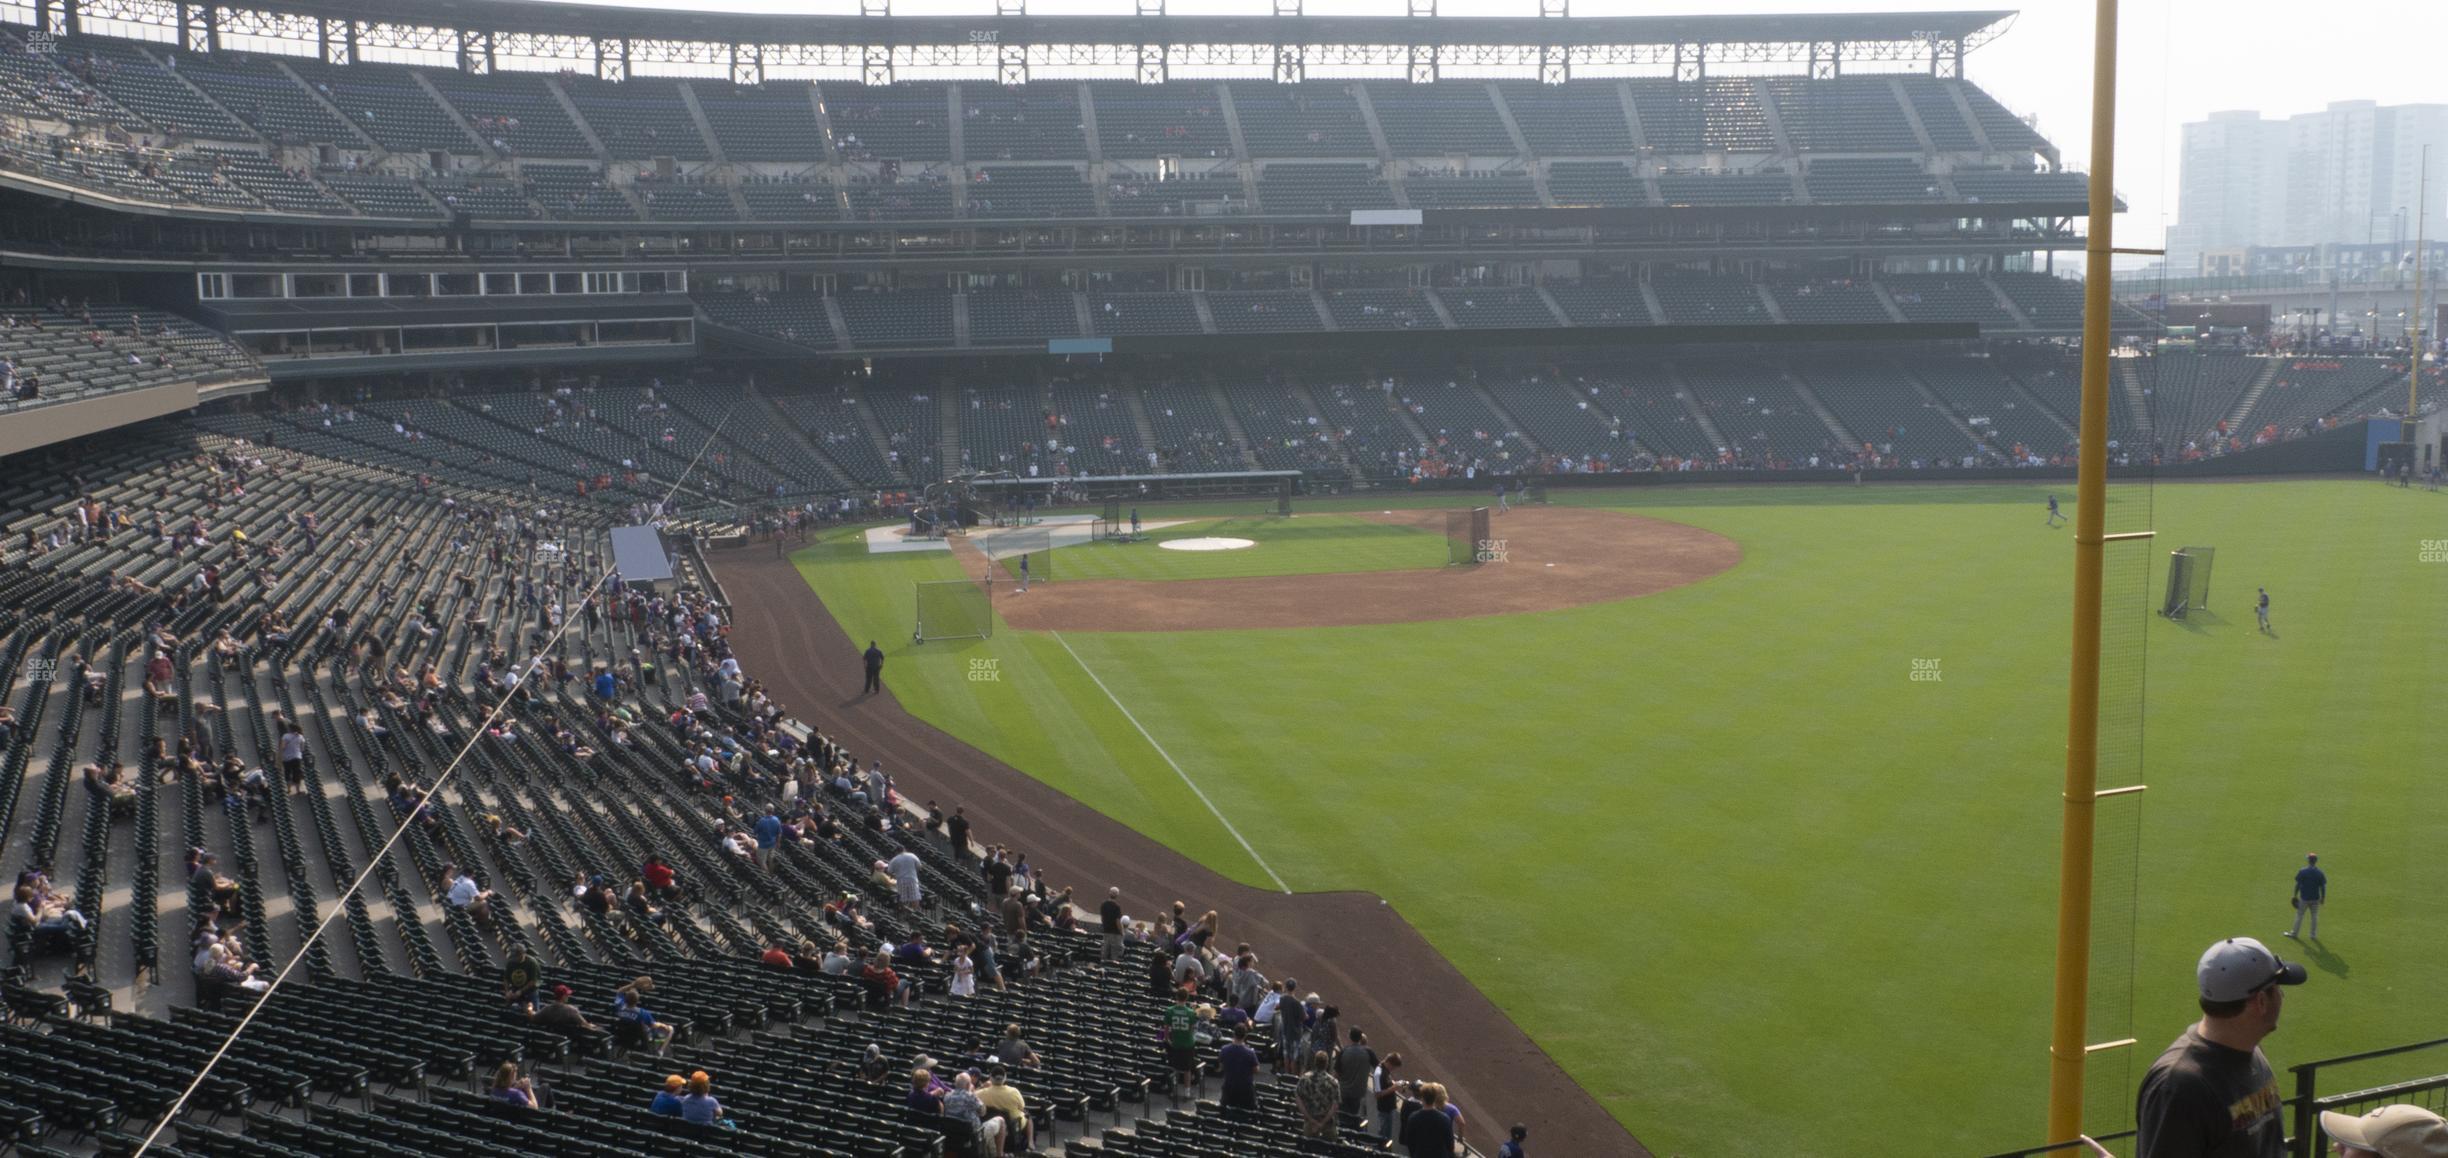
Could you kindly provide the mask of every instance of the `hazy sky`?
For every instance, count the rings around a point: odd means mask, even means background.
[[[2117,239],[2121,245],[2155,246],[2173,219],[2177,125],[2223,109],[2258,109],[2271,116],[2311,111],[2337,100],[2370,99],[2391,104],[2448,101],[2448,75],[2422,54],[2448,43],[2448,3],[2441,0],[2328,0],[2315,4],[2281,4],[2270,0],[2126,0],[2122,7],[2116,185],[2130,203]],[[1968,75],[2018,113],[2038,114],[2041,130],[2076,168],[2088,168],[2093,10],[2091,3],[2049,0],[2022,8],[2006,32],[1968,58]],[[1647,5],[1621,0],[1572,0],[1575,15],[1893,11],[1930,10],[1948,5],[1871,0],[1723,0]],[[663,8],[770,12],[855,11],[855,0],[610,0]],[[1455,15],[1536,14],[1535,0],[1440,0],[1440,12]],[[1402,14],[1401,0],[1307,0],[1310,14]],[[991,13],[991,0],[895,0],[894,11],[906,14]],[[1181,14],[1269,12],[1267,0],[1169,0],[1168,11]],[[1128,0],[1031,0],[1032,13],[1128,13]],[[2434,191],[2448,198],[2448,158],[2442,158]]]

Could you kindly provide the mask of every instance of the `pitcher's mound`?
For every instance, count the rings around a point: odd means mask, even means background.
[[[1203,552],[1238,550],[1256,546],[1255,541],[1244,538],[1210,536],[1159,541],[1158,547],[1169,550]]]
[[[1004,599],[1004,585],[997,584],[996,610],[1014,630],[1163,631],[1342,626],[1412,622],[1546,611],[1648,595],[1708,578],[1737,565],[1743,552],[1733,540],[1699,528],[1652,518],[1583,508],[1533,506],[1494,516],[1485,561],[1479,565],[1410,570],[1160,581],[1094,579],[1033,586],[1028,599]],[[1445,510],[1364,513],[1361,518],[1444,534]]]

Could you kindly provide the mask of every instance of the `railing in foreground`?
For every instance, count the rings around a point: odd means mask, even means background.
[[[2292,1158],[2318,1158],[2327,1149],[2327,1138],[2319,1125],[2319,1114],[2327,1110],[2355,1116],[2383,1105],[2406,1103],[2448,1115],[2448,1072],[2350,1091],[2323,1095],[2318,1092],[2323,1071],[2448,1047],[2448,1037],[2372,1051],[2317,1060],[2289,1067],[2294,1080],[2294,1093],[2282,1101],[2282,1111],[2289,1115],[2289,1153]],[[1987,1158],[2082,1158],[2090,1152],[2081,1141],[2074,1141],[1997,1153]],[[2136,1131],[2126,1130],[2094,1138],[2118,1156],[2134,1154]]]

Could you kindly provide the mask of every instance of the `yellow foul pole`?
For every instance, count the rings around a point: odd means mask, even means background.
[[[2075,575],[2056,954],[2047,1141],[2072,1142],[2082,1130],[2096,800],[2109,392],[2109,366],[2118,0],[2095,0],[2095,37],[2082,365],[2082,387],[2075,517]]]

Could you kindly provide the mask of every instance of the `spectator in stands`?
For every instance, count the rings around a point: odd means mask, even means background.
[[[493,916],[489,909],[494,894],[492,890],[479,888],[472,877],[464,875],[456,864],[446,864],[443,869],[444,901],[450,908],[466,912],[487,928],[493,927]]]
[[[501,975],[501,985],[505,1001],[514,1009],[525,1015],[533,1016],[536,1010],[538,989],[541,981],[540,970],[523,945],[512,945],[507,953]]]
[[[923,896],[920,880],[920,861],[914,850],[905,847],[888,862],[899,906],[907,910],[916,910],[922,906]]]
[[[688,1080],[687,1093],[681,1102],[680,1115],[683,1120],[699,1126],[716,1126],[727,1129],[737,1129],[737,1124],[728,1117],[720,1103],[710,1092],[710,1075],[702,1070],[692,1072]]]
[[[1334,1067],[1341,1094],[1341,1113],[1358,1117],[1370,1090],[1370,1077],[1378,1065],[1377,1054],[1367,1043],[1367,1037],[1359,1027],[1349,1029],[1349,1042],[1335,1055]]]
[[[539,1101],[532,1080],[521,1076],[516,1062],[504,1061],[497,1069],[493,1080],[492,1099],[506,1104],[530,1109],[539,1108]]]
[[[910,1087],[905,1096],[905,1103],[910,1109],[927,1114],[941,1115],[944,1111],[944,1096],[942,1084],[936,1082],[930,1069],[919,1068],[912,1071]]]
[[[669,901],[675,899],[678,891],[675,871],[657,854],[649,854],[643,863],[640,875],[647,890],[658,900]]]
[[[1293,982],[1288,978],[1279,992],[1275,1013],[1276,1018],[1278,1053],[1277,1060],[1279,1072],[1295,1072],[1300,1058],[1305,1055],[1304,1046],[1308,1036],[1307,1010],[1304,1002],[1295,995]]]
[[[860,1079],[870,1084],[882,1085],[890,1076],[892,1071],[891,1063],[884,1056],[879,1044],[871,1043],[866,1046],[861,1060],[858,1064],[857,1072]]]
[[[998,1063],[986,1067],[986,1087],[977,1093],[981,1103],[1004,1122],[1003,1141],[1007,1152],[1014,1147],[1023,1152],[1030,1150],[1033,1139],[1032,1126],[1023,1092],[1007,1082],[1005,1067]]]
[[[2327,1110],[2320,1114],[2321,1126],[2343,1158],[2448,1158],[2448,1121],[2430,1110],[2407,1104],[2382,1106],[2358,1117]]]
[[[1122,892],[1118,886],[1109,888],[1108,896],[1100,906],[1099,915],[1102,940],[1101,959],[1108,963],[1119,962],[1123,957],[1123,924],[1125,915],[1119,899]]]
[[[865,988],[867,1005],[871,1009],[882,1009],[892,1005],[910,1006],[915,992],[915,984],[902,978],[891,966],[889,954],[879,949],[861,970],[860,979]]]
[[[1169,1067],[1173,1074],[1175,1096],[1190,1086],[1195,1078],[1198,1065],[1195,1050],[1196,1043],[1197,1015],[1192,1001],[1196,994],[1195,986],[1183,985],[1176,993],[1175,1003],[1167,1009],[1163,1017],[1164,1026],[1162,1041],[1167,1053]]]
[[[1336,1081],[1331,1056],[1323,1050],[1310,1053],[1305,1073],[1295,1087],[1295,1105],[1300,1117],[1302,1137],[1335,1140],[1339,1133],[1340,1084]]]
[[[976,1094],[976,1071],[965,1071],[954,1075],[942,1099],[942,1114],[969,1124],[976,1141],[975,1153],[992,1156],[1000,1153],[1001,1117],[988,1114]]]
[[[2227,1155],[2279,1158],[2286,1153],[2282,1097],[2272,1066],[2258,1046],[2278,1026],[2285,988],[2305,982],[2304,966],[2280,960],[2255,938],[2230,938],[2212,945],[2197,962],[2198,1003],[2204,1015],[2151,1064],[2141,1085],[2136,1113],[2138,1158],[2188,1158]]]
[[[1040,1066],[1042,1059],[1030,1046],[1023,1035],[1021,1026],[1017,1022],[1007,1024],[1004,1029],[1002,1039],[992,1052],[993,1057],[1008,1067],[1019,1068]]]
[[[206,948],[208,965],[199,975],[199,982],[260,992],[268,988],[270,983],[256,976],[260,966],[252,962],[242,962],[226,942],[215,942]]]
[[[1377,1136],[1390,1142],[1395,1140],[1397,1135],[1403,1096],[1397,1073],[1404,1063],[1399,1052],[1389,1052],[1371,1074],[1370,1085],[1374,1100],[1373,1117]]]
[[[773,865],[775,851],[783,832],[783,823],[776,810],[768,807],[754,825],[755,849],[755,859],[758,866],[770,870]]]
[[[1405,1148],[1409,1158],[1452,1158],[1456,1151],[1457,1132],[1454,1118],[1446,1113],[1447,1095],[1444,1086],[1430,1081],[1417,1087],[1419,1104],[1403,1121],[1399,1141]]]
[[[203,888],[209,892],[212,903],[225,910],[234,907],[239,897],[239,885],[217,871],[218,855],[197,848],[189,853],[191,886]]]
[[[641,976],[616,990],[613,1001],[613,1012],[619,1021],[629,1026],[644,1041],[653,1045],[658,1056],[664,1052],[676,1035],[676,1028],[659,1022],[651,1010],[645,1007],[644,996],[653,992],[655,984],[650,976]]]
[[[567,985],[556,985],[551,992],[551,1000],[534,1017],[538,1024],[572,1036],[593,1031],[597,1029],[571,1000],[572,991]]]
[[[653,905],[649,897],[646,883],[642,880],[634,880],[622,899],[623,907],[632,917],[658,923],[662,917],[661,911]],[[600,887],[592,891],[600,896],[605,890]]]
[[[650,1114],[676,1118],[680,1116],[687,1087],[686,1079],[677,1074],[671,1074],[665,1079],[663,1088],[656,1093],[649,1106]]]
[[[1221,1106],[1226,1110],[1255,1115],[1258,1109],[1255,1076],[1260,1064],[1259,1055],[1246,1042],[1247,1030],[1236,1026],[1231,1032],[1231,1040],[1219,1050],[1219,1063],[1222,1074]]]
[[[969,954],[965,942],[954,946],[950,960],[951,975],[948,986],[949,994],[955,997],[973,997],[976,991],[976,973],[974,960]]]
[[[72,909],[50,907],[43,904],[34,888],[21,883],[15,890],[10,912],[11,927],[23,930],[34,939],[30,942],[39,950],[69,947],[85,926],[84,918]]]

